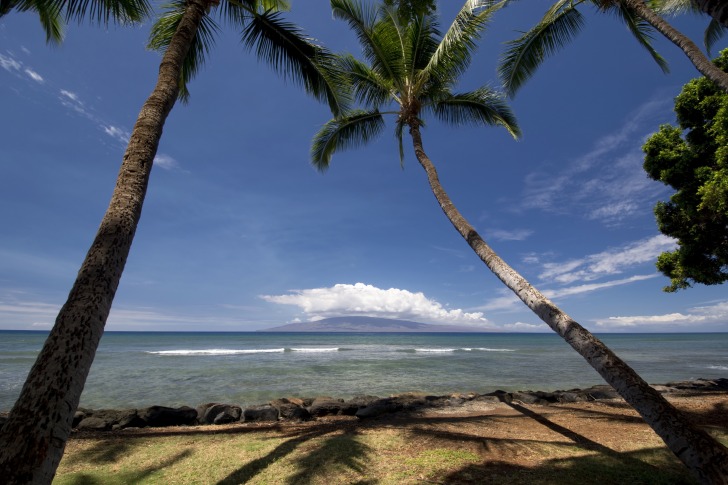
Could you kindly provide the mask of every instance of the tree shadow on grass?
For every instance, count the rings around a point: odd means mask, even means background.
[[[307,454],[296,461],[299,470],[286,481],[291,485],[296,485],[310,483],[315,476],[323,474],[347,474],[347,472],[353,472],[360,475],[366,474],[367,469],[368,457],[373,451],[369,446],[361,442],[359,434],[355,429],[350,429],[341,434],[326,438],[322,443],[317,443]],[[352,482],[350,480],[346,483],[356,483],[362,485],[375,482],[364,481]]]
[[[303,444],[308,441],[337,431],[341,427],[334,425],[322,425],[310,428],[306,431],[293,434],[291,438],[283,442],[266,455],[245,464],[217,483],[217,485],[233,485],[247,482],[267,468],[271,464],[292,453]]]
[[[173,465],[189,456],[193,453],[191,449],[186,449],[152,466],[139,470],[118,473],[111,476],[98,477],[85,473],[81,473],[72,475],[64,482],[73,485],[93,485],[132,484],[139,483],[154,473],[162,470]]]

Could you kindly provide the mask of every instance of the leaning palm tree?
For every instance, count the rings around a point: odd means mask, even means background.
[[[151,8],[147,0],[0,0],[0,18],[14,11],[22,12],[27,11],[32,11],[36,13],[46,34],[47,42],[57,44],[63,40],[66,19],[81,21],[88,17],[95,22],[105,24],[112,22],[123,24],[138,22],[148,17],[151,12]]]
[[[510,42],[499,68],[499,72],[504,85],[509,94],[513,95],[536,70],[545,59],[562,48],[575,37],[584,25],[584,17],[578,8],[585,4],[595,6],[599,12],[613,13],[623,21],[637,40],[652,56],[665,73],[668,69],[666,62],[651,46],[650,39],[655,30],[659,32],[683,51],[699,72],[728,92],[728,74],[719,69],[705,56],[694,42],[673,27],[643,0],[559,0],[546,11],[539,23],[520,37]],[[665,0],[647,0],[657,3]]]
[[[710,2],[702,2],[704,5],[698,5],[699,2],[692,0],[652,0],[652,5],[656,12],[661,15],[673,15],[689,13],[698,14],[711,14],[710,6],[705,5]],[[719,39],[723,37],[728,29],[728,3],[721,2],[725,17],[722,23],[716,14],[709,22],[704,34],[704,45],[708,54],[711,54],[711,50]],[[717,13],[717,4],[713,9]]]
[[[277,70],[300,84],[316,97],[327,100],[335,113],[339,106],[325,69],[327,52],[282,18],[279,12],[265,8],[276,6],[278,2],[250,0],[230,0],[221,5],[209,0],[190,0],[174,3],[153,30],[152,44],[164,48],[157,84],[143,106],[133,129],[123,160],[111,201],[67,299],[0,433],[0,476],[5,484],[50,483],[61,458],[85,381],[92,363],[128,256],[139,219],[153,163],[165,120],[175,103],[183,87],[200,66],[216,27],[210,15],[218,13],[242,29],[244,43]]]
[[[395,115],[395,131],[402,155],[402,135],[406,127],[411,137],[416,158],[425,171],[431,188],[441,208],[455,228],[490,270],[534,312],[591,364],[593,368],[631,404],[674,452],[698,478],[707,483],[724,483],[728,476],[728,450],[704,431],[697,428],[607,347],[537,290],[495,253],[457,209],[441,185],[434,165],[424,150],[421,132],[423,115],[429,114],[449,124],[501,125],[515,137],[520,133],[514,117],[501,96],[484,87],[465,93],[453,93],[452,88],[468,66],[477,41],[491,16],[506,3],[489,0],[469,0],[446,32],[441,36],[434,16],[422,15],[401,24],[396,11],[385,6],[375,7],[362,5],[358,0],[331,0],[334,16],[347,21],[361,43],[366,63],[348,55],[339,56],[339,62],[349,81],[351,92],[366,109],[351,110],[330,120],[314,137],[311,152],[312,164],[322,172],[329,167],[332,155],[336,152],[368,142],[384,130],[384,115]]]

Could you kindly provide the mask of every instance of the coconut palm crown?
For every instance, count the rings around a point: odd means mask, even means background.
[[[140,22],[151,15],[152,9],[147,0],[0,0],[0,18],[14,11],[22,12],[29,11],[36,12],[46,35],[46,42],[57,44],[63,40],[66,22],[70,20],[82,21],[88,17],[95,23],[107,24],[111,22],[122,24]]]
[[[547,11],[537,24],[518,38],[509,42],[499,67],[499,73],[505,88],[510,95],[514,95],[535,72],[545,59],[563,48],[574,39],[584,26],[585,18],[579,8],[585,5],[591,5],[600,12],[613,14],[623,21],[640,45],[645,48],[663,71],[667,73],[669,69],[666,60],[655,51],[651,44],[652,38],[657,31],[680,48],[698,70],[728,93],[728,75],[716,67],[712,63],[690,39],[670,25],[659,13],[675,11],[678,4],[684,6],[686,2],[682,0],[557,0]],[[706,32],[706,45],[710,46],[718,39],[724,30],[717,24],[711,24]]]
[[[185,102],[189,100],[188,84],[200,70],[214,45],[216,35],[220,29],[218,19],[241,31],[241,41],[245,48],[251,50],[279,74],[304,88],[306,92],[321,101],[326,102],[333,113],[338,114],[345,108],[345,99],[336,87],[341,82],[332,66],[334,57],[312,38],[305,35],[301,29],[283,18],[281,13],[290,9],[288,0],[210,0],[207,13],[201,20],[191,46],[184,60],[179,81],[179,99]],[[163,52],[167,49],[190,3],[186,0],[174,0],[165,6],[165,10],[152,27],[148,47]]]
[[[386,3],[380,7],[364,6],[357,0],[331,0],[334,16],[347,21],[360,40],[368,65],[348,55],[339,57],[338,63],[348,82],[349,95],[369,108],[343,112],[324,125],[315,136],[311,151],[312,164],[320,170],[328,168],[332,154],[340,150],[365,143],[383,131],[383,114],[397,115],[395,134],[399,140],[401,161],[403,156],[402,133],[408,127],[417,160],[426,172],[430,187],[440,207],[453,226],[485,265],[542,320],[584,358],[632,406],[703,483],[728,483],[728,449],[691,422],[605,345],[548,299],[497,255],[459,211],[441,184],[434,165],[424,150],[421,133],[422,114],[430,113],[443,121],[454,124],[471,123],[487,125],[503,125],[515,138],[520,134],[515,120],[502,97],[485,86],[469,93],[455,94],[451,91],[458,78],[468,67],[478,39],[492,15],[509,1],[468,0],[444,35],[440,35],[435,18],[428,12],[421,11],[414,15],[405,15]],[[397,110],[385,111],[389,105],[398,106]]]
[[[345,111],[326,123],[314,137],[311,152],[313,166],[322,171],[328,168],[332,155],[338,151],[366,143],[382,132],[385,126],[383,115],[397,115],[395,133],[399,142],[400,160],[405,156],[401,138],[405,127],[418,132],[423,123],[422,116],[428,113],[449,124],[503,125],[515,138],[521,133],[514,116],[501,94],[486,86],[464,93],[454,93],[452,89],[460,76],[468,67],[478,39],[494,13],[504,5],[505,1],[469,0],[463,7],[448,30],[442,36],[436,18],[432,15],[422,14],[405,23],[400,23],[401,17],[394,6],[365,4],[355,0],[331,0],[334,17],[346,21],[359,38],[367,64],[350,55],[338,55],[337,63],[352,97],[367,108]]]
[[[72,427],[73,417],[94,358],[135,236],[164,124],[179,97],[187,97],[187,83],[199,69],[214,39],[217,25],[210,17],[221,16],[242,29],[242,42],[263,61],[319,99],[327,101],[334,114],[345,108],[335,89],[336,75],[329,65],[330,55],[297,28],[283,19],[276,8],[285,6],[284,2],[265,0],[193,0],[175,1],[153,29],[151,45],[163,51],[156,85],[142,107],[129,139],[109,205],[66,300],[44,345],[28,375],[17,400],[0,430],[0,476],[4,485],[51,484]],[[241,108],[241,117],[252,120],[256,114],[246,112],[244,104]],[[93,0],[77,0],[84,4]]]

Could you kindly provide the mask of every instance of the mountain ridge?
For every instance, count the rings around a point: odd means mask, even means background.
[[[258,330],[262,332],[346,332],[353,333],[357,332],[404,333],[444,333],[448,332],[459,333],[483,333],[492,331],[476,327],[448,325],[442,325],[428,324],[406,320],[359,316],[345,316],[343,317],[335,317],[309,322],[299,322]]]

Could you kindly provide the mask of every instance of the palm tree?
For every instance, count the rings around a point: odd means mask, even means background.
[[[728,4],[723,0],[691,0],[696,7],[703,12],[711,16],[716,21],[728,29]]]
[[[652,0],[652,5],[657,13],[671,15],[688,13],[703,14],[712,14],[714,18],[709,23],[705,31],[704,38],[704,44],[707,52],[710,54],[713,46],[725,34],[728,29],[728,4],[716,5],[708,5],[710,2],[702,2],[690,0]],[[719,7],[723,7],[723,15],[725,16],[722,23],[717,13]],[[699,3],[703,3],[702,7]],[[712,2],[717,4],[719,2]]]
[[[46,34],[47,42],[57,44],[63,40],[66,18],[81,21],[88,15],[95,21],[99,23],[107,24],[111,21],[122,24],[138,22],[149,16],[151,12],[151,8],[147,0],[0,0],[0,18],[15,10],[20,12],[27,11],[33,11],[37,13],[42,26]]]
[[[302,34],[299,29],[284,21],[278,11],[263,9],[276,4],[254,0],[231,0],[218,7],[209,0],[190,0],[174,3],[153,30],[152,45],[164,46],[157,84],[141,109],[126,150],[111,201],[66,302],[60,310],[53,328],[27,378],[20,395],[0,433],[0,476],[6,484],[50,483],[61,458],[77,406],[112,304],[140,217],[150,174],[165,120],[180,94],[180,87],[196,72],[209,45],[216,25],[208,15],[216,11],[242,28],[246,45],[280,72],[303,85],[307,91],[321,99],[329,99],[332,110],[337,111],[338,101],[329,85],[330,80],[316,64],[326,62],[327,52]]]
[[[559,50],[572,40],[584,25],[584,17],[577,8],[583,4],[594,5],[599,11],[614,13],[623,20],[640,44],[648,51],[663,70],[667,72],[667,65],[663,58],[657,54],[650,44],[651,35],[655,29],[680,48],[687,56],[699,72],[728,92],[728,74],[717,68],[700,50],[694,42],[675,29],[642,0],[558,0],[547,11],[539,23],[516,40],[511,41],[499,67],[499,73],[507,91],[513,95],[535,71],[545,58]]]
[[[384,130],[384,114],[396,115],[395,133],[399,141],[402,158],[402,134],[406,126],[411,136],[416,158],[426,172],[430,186],[441,208],[455,228],[490,270],[537,315],[572,346],[629,403],[634,407],[680,459],[705,483],[724,483],[728,478],[728,450],[704,431],[697,428],[599,340],[551,302],[497,255],[460,213],[441,185],[434,165],[424,150],[421,132],[423,114],[431,114],[440,120],[451,124],[502,125],[515,137],[520,133],[513,116],[502,97],[484,87],[468,93],[454,94],[451,89],[468,66],[478,38],[493,14],[506,3],[489,0],[469,0],[446,32],[441,36],[434,16],[423,15],[400,24],[396,11],[386,6],[364,6],[356,0],[331,0],[334,17],[346,20],[361,42],[366,64],[347,54],[339,57],[339,62],[349,81],[351,92],[367,109],[351,110],[333,118],[314,136],[311,152],[313,166],[322,171],[327,170],[333,153],[371,141]]]

